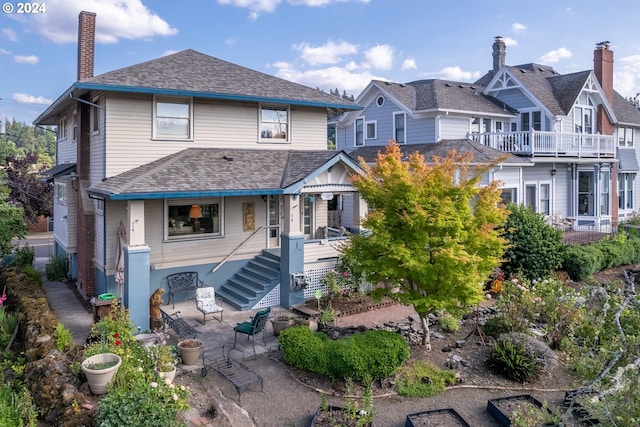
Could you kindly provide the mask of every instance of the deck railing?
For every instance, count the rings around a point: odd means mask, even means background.
[[[531,130],[533,131],[473,133],[469,136],[473,141],[478,142],[498,150],[515,154],[538,156],[571,157],[586,157],[593,158],[606,157],[610,158],[615,156],[615,136],[595,134],[576,134]]]

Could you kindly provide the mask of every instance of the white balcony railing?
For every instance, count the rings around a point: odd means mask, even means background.
[[[542,131],[527,131],[525,132],[504,132],[476,133],[469,135],[472,140],[499,150],[515,154],[538,156],[573,157],[615,157],[615,140],[613,135],[587,134],[577,134]]]

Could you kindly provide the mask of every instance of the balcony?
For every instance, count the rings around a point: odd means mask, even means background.
[[[521,132],[504,132],[476,133],[469,135],[472,140],[502,151],[517,155],[522,155],[542,157],[567,157],[590,158],[615,158],[615,140],[613,135],[563,133],[544,131],[523,131]]]

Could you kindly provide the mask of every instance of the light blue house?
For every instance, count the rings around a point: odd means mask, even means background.
[[[606,231],[639,211],[640,203],[637,178],[639,153],[635,142],[640,136],[640,112],[613,89],[613,53],[608,43],[599,43],[594,52],[594,69],[560,76],[552,67],[533,63],[514,66],[505,65],[506,45],[498,36],[493,45],[493,68],[475,83],[455,82],[435,79],[416,81],[404,84],[373,80],[355,101],[365,108],[347,112],[331,123],[336,129],[337,148],[369,162],[374,161],[376,153],[392,139],[405,147],[406,152],[421,151],[428,160],[434,151],[442,155],[442,147],[431,147],[446,142],[446,146],[482,154],[476,157],[477,161],[489,160],[508,153],[510,157],[490,172],[486,180],[500,180],[503,200],[529,205],[547,217],[553,224],[571,224],[572,228]]]
[[[354,193],[350,177],[360,169],[356,162],[343,152],[327,150],[327,114],[356,110],[362,107],[337,97],[193,51],[187,50],[99,75],[93,76],[95,14],[82,12],[79,18],[78,78],[35,120],[36,125],[58,125],[57,164],[48,174],[55,183],[54,234],[56,253],[69,259],[78,289],[86,298],[108,292],[121,296],[135,323],[146,329],[149,322],[149,297],[157,287],[167,289],[166,276],[178,272],[197,272],[200,280],[216,289],[229,305],[240,310],[276,305],[288,307],[301,301],[319,287],[318,280],[336,261],[341,215],[336,214],[339,195]],[[119,229],[124,236],[124,264],[117,265]],[[361,203],[352,212],[357,218],[366,212]],[[115,279],[119,269],[125,278],[120,286]],[[193,293],[176,297],[193,299]]]

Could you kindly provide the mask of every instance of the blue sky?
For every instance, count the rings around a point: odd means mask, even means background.
[[[0,12],[0,119],[12,118],[28,124],[76,80],[77,16],[81,9],[97,13],[96,75],[189,48],[247,67],[327,91],[337,88],[355,96],[374,78],[402,82],[428,78],[474,81],[492,67],[491,45],[495,36],[503,36],[507,43],[506,64],[511,65],[534,62],[550,65],[562,73],[592,69],[594,44],[608,40],[614,53],[614,87],[625,96],[635,96],[640,90],[640,2],[620,0],[599,1],[549,0],[454,0],[446,2],[417,0],[46,0],[44,14],[17,14],[17,1],[0,0],[4,7],[14,6],[13,13]]]

